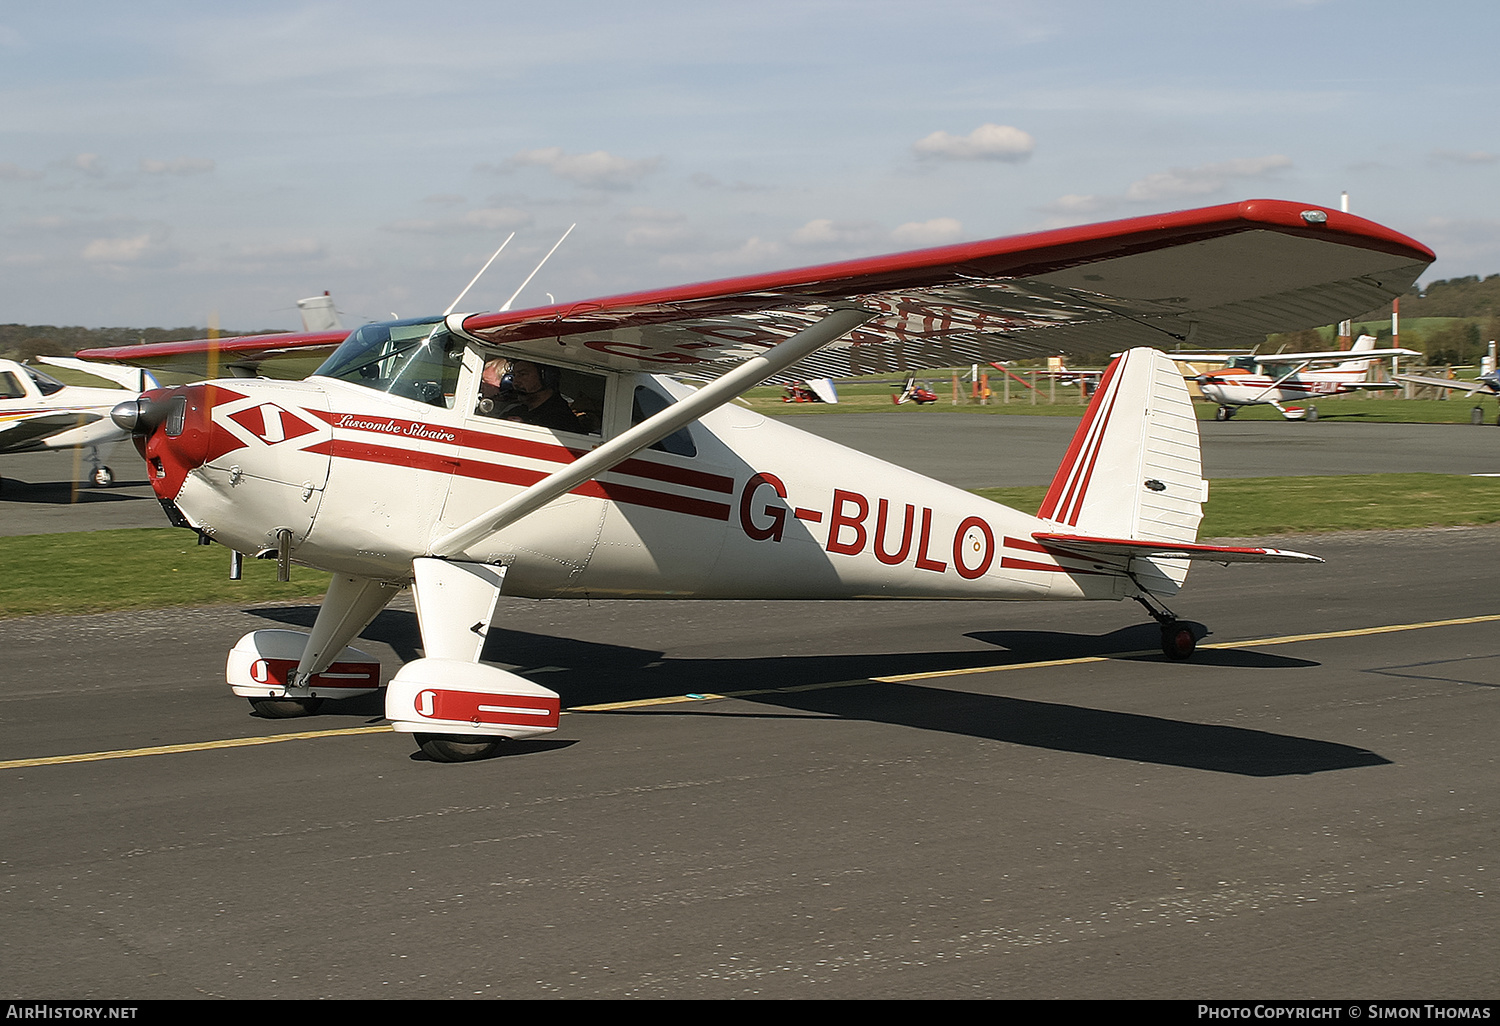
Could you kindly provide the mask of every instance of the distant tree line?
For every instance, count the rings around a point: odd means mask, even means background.
[[[1500,340],[1500,274],[1484,277],[1472,276],[1434,281],[1422,289],[1414,286],[1400,298],[1400,346],[1424,352],[1427,364],[1435,366],[1476,365],[1486,354],[1489,340]],[[1265,351],[1313,351],[1333,347],[1335,327],[1269,335]],[[1383,306],[1352,319],[1352,335],[1369,334],[1376,337],[1380,346],[1391,346],[1390,306]]]
[[[1450,317],[1482,319],[1500,314],[1500,273],[1482,278],[1477,275],[1431,282],[1424,288],[1413,287],[1401,297],[1400,311],[1403,318]],[[1365,316],[1371,319],[1381,316],[1389,311],[1375,311]]]
[[[10,359],[27,359],[37,356],[70,356],[81,349],[206,338],[209,330],[199,327],[165,328],[105,328],[95,329],[73,326],[2,324],[0,328],[0,356]],[[251,332],[220,330],[220,337],[248,334],[267,334],[271,331]]]

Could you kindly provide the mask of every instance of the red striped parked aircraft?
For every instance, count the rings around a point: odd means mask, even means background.
[[[499,597],[877,599],[1138,600],[1160,624],[1166,655],[1187,658],[1197,639],[1161,602],[1179,591],[1191,561],[1307,561],[1307,554],[1196,542],[1206,492],[1194,415],[1181,373],[1155,346],[1241,344],[1374,306],[1402,293],[1434,257],[1419,243],[1353,215],[1281,201],[1256,201],[534,309],[433,317],[366,325],[351,332],[239,338],[217,342],[219,366],[241,376],[150,392],[113,413],[135,436],[157,493],[175,522],[236,550],[329,570],[334,579],[310,633],[253,631],[230,653],[229,684],[267,715],[310,713],[321,699],[377,689],[379,665],[348,646],[400,588],[413,587],[425,656],[404,664],[386,689],[386,716],[436,760],[484,756],[500,741],[556,729],[559,695],[479,659]],[[731,402],[756,384],[860,372],[895,372],[1061,354],[1083,361],[1126,349],[1102,382],[1037,513],[1014,510],[796,430]],[[95,350],[81,356],[173,367],[202,366],[213,344],[201,342]],[[272,380],[280,357],[306,361],[321,361],[306,380]],[[671,375],[712,379],[695,389]]]
[[[1370,377],[1371,370],[1379,360],[1406,355],[1421,356],[1417,351],[1400,348],[1376,349],[1374,336],[1361,335],[1350,350],[1308,353],[1253,355],[1232,357],[1224,369],[1196,375],[1195,379],[1205,397],[1219,404],[1215,419],[1222,421],[1229,420],[1240,407],[1259,405],[1271,405],[1287,420],[1317,420],[1316,407],[1286,406],[1282,404],[1324,396],[1342,395],[1362,390],[1388,390],[1400,388],[1399,382]],[[1324,371],[1309,368],[1328,367]]]

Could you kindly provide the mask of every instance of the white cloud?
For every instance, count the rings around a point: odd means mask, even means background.
[[[901,225],[892,231],[891,236],[892,241],[899,245],[917,247],[937,246],[959,241],[963,233],[962,224],[956,218],[942,217],[922,222],[909,222]]]
[[[1042,208],[1047,212],[1067,216],[1081,215],[1085,216],[1099,213],[1110,209],[1117,205],[1119,198],[1105,197],[1089,194],[1067,194],[1056,199]]]
[[[147,174],[184,176],[210,173],[215,170],[215,163],[212,159],[179,157],[169,160],[141,159],[140,169]]]
[[[944,131],[936,131],[915,143],[913,148],[918,157],[953,160],[995,160],[1009,162],[1018,162],[1027,159],[1035,149],[1035,141],[1031,135],[1015,127],[986,123],[964,136],[956,136]]]
[[[406,219],[385,226],[386,230],[408,233],[441,235],[507,231],[514,230],[532,223],[532,216],[524,211],[508,207],[493,207],[471,210],[455,218],[439,219]]]
[[[792,233],[789,240],[795,245],[803,247],[836,246],[862,243],[878,236],[879,227],[870,222],[840,222],[829,219],[813,219]]]
[[[89,177],[100,178],[105,174],[105,168],[101,157],[96,153],[79,153],[58,163],[62,167],[79,172]]]
[[[783,259],[782,247],[778,243],[766,241],[757,236],[748,239],[739,246],[732,249],[703,253],[679,253],[663,256],[659,261],[660,266],[677,271],[700,273],[706,269],[723,270],[757,270],[773,265]]]
[[[1472,151],[1464,152],[1449,150],[1436,150],[1431,154],[1433,162],[1455,163],[1473,165],[1495,164],[1500,157],[1493,153],[1482,151]]]
[[[0,181],[18,181],[39,179],[41,176],[40,172],[34,171],[9,162],[0,164]]]
[[[256,262],[272,261],[277,262],[319,258],[325,255],[326,247],[319,241],[309,238],[294,238],[270,243],[245,245],[237,248],[233,254],[235,258]]]
[[[679,246],[690,239],[686,216],[679,211],[643,206],[637,206],[631,208],[618,218],[631,226],[623,237],[625,245],[636,248],[663,249]]]
[[[1292,161],[1284,155],[1269,155],[1261,157],[1239,159],[1202,165],[1190,168],[1177,168],[1147,176],[1132,183],[1126,190],[1126,198],[1132,201],[1155,201],[1207,195],[1223,189],[1231,180],[1245,178],[1263,179],[1271,177],[1274,173],[1292,166]]]
[[[616,189],[628,188],[648,174],[656,170],[660,163],[658,158],[634,160],[600,150],[589,153],[568,154],[559,146],[522,151],[510,158],[501,166],[500,170],[509,170],[516,167],[531,166],[541,167],[558,177],[586,187]]]
[[[90,241],[85,247],[82,254],[84,259],[92,262],[117,264],[137,262],[145,255],[152,242],[151,233],[144,233],[127,238],[100,238]]]

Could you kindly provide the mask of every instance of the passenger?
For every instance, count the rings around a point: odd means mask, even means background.
[[[556,368],[543,366],[531,361],[496,358],[487,361],[481,375],[480,394],[481,413],[562,431],[580,432],[583,428],[567,401],[557,392],[558,374]]]

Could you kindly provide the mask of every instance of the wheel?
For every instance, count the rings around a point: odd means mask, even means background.
[[[1223,406],[1219,406],[1216,411],[1215,416],[1215,421],[1228,421],[1231,416],[1231,412],[1228,407]]]
[[[419,733],[414,735],[419,747],[428,757],[437,762],[452,763],[479,760],[493,755],[507,739],[502,737],[466,735],[444,735]]]
[[[1306,411],[1305,420],[1308,422],[1316,422],[1318,418],[1318,413],[1316,407],[1309,405]]]
[[[1191,629],[1181,623],[1171,623],[1162,626],[1162,650],[1167,657],[1174,660],[1187,660],[1196,649],[1196,639]]]
[[[90,478],[91,483],[94,487],[101,488],[106,488],[111,486],[114,480],[114,475],[112,469],[107,466],[101,466],[94,469]]]
[[[294,718],[316,714],[323,703],[323,698],[292,699],[284,698],[249,699],[255,714],[269,719]]]

